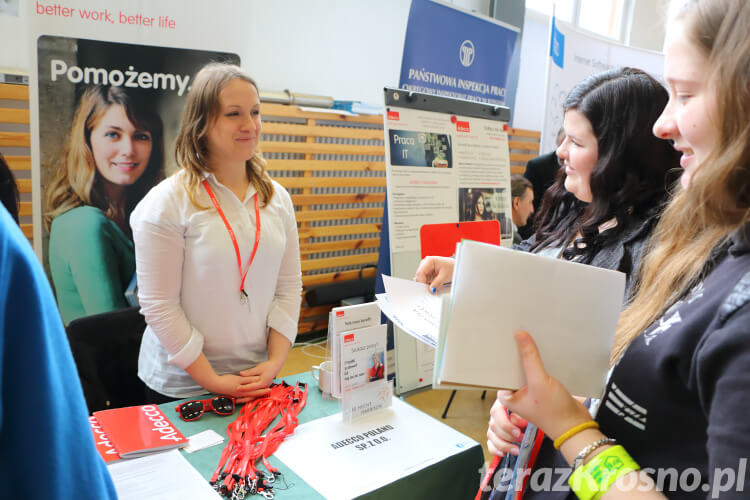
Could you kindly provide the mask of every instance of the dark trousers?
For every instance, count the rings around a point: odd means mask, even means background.
[[[145,387],[145,394],[147,403],[157,405],[177,401],[182,398],[175,398],[168,396],[162,394],[149,388],[150,387]]]

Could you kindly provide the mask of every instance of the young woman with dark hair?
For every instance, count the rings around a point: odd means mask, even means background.
[[[627,274],[626,301],[634,288],[637,266],[675,176],[669,173],[679,168],[679,155],[666,140],[656,138],[649,132],[668,99],[667,92],[657,81],[641,70],[630,68],[620,68],[593,75],[576,86],[565,102],[564,128],[565,138],[558,148],[557,155],[562,165],[556,183],[545,193],[540,213],[536,218],[538,228],[533,236],[517,247],[522,250],[621,271]],[[427,257],[421,263],[414,278],[436,289],[452,277],[454,259],[439,257]]]
[[[564,127],[566,135],[556,152],[562,166],[556,181],[544,195],[540,211],[536,218],[536,231],[531,239],[521,244],[521,248],[536,253],[542,252],[574,261],[622,271],[628,276],[627,284],[628,296],[633,287],[636,268],[645,248],[645,243],[657,220],[667,196],[667,189],[675,179],[679,156],[668,142],[652,136],[650,129],[666,103],[668,96],[661,84],[644,72],[633,68],[621,68],[590,76],[571,91],[564,104]]]
[[[474,194],[472,198],[472,207],[473,215],[471,219],[473,221],[479,221],[488,220],[491,216],[488,204],[485,200],[484,195],[481,191],[477,190]]]

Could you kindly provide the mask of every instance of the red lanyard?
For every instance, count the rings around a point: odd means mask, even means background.
[[[251,256],[246,270],[242,273],[242,267],[239,247],[234,233],[218,202],[205,178],[202,182],[212,202],[223,221],[227,229],[233,243],[237,259],[238,266],[241,277],[240,290],[242,303],[247,301],[248,296],[244,288],[245,279],[247,274],[256,254],[259,243],[261,232],[261,227],[259,207],[258,194],[254,194],[254,202],[256,218],[256,231],[255,240]]]
[[[307,386],[299,381],[294,387],[283,383],[271,384],[271,391],[267,396],[253,400],[243,406],[236,420],[227,427],[228,442],[220,458],[219,463],[210,480],[214,489],[227,496],[234,494],[241,499],[246,493],[259,494],[272,499],[273,482],[282,474],[267,461],[280,445],[286,436],[293,433],[298,424],[298,415],[306,404],[307,394]],[[255,464],[260,460],[269,472],[264,474]],[[277,417],[280,417],[276,424],[270,427]]]

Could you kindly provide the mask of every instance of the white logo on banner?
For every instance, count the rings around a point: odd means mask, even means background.
[[[474,62],[475,51],[474,44],[470,40],[466,40],[462,42],[460,47],[459,56],[461,64],[466,67],[470,66]]]

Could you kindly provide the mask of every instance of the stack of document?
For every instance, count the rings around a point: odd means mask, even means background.
[[[528,331],[537,343],[547,372],[560,381],[573,395],[601,397],[609,367],[609,357],[624,294],[625,277],[623,273],[507,249],[497,246],[467,240],[458,245],[451,292],[439,298],[440,304],[425,301],[426,285],[418,284],[411,299],[399,299],[400,303],[412,304],[414,315],[394,314],[395,302],[389,293],[386,280],[386,297],[378,297],[378,304],[386,304],[382,311],[404,330],[418,338],[428,338],[435,335],[433,324],[438,324],[433,387],[464,388],[519,389],[526,383],[513,334],[520,330]],[[423,321],[426,315],[432,316],[430,321]],[[407,317],[410,325],[402,325]],[[429,304],[420,309],[417,304]]]

